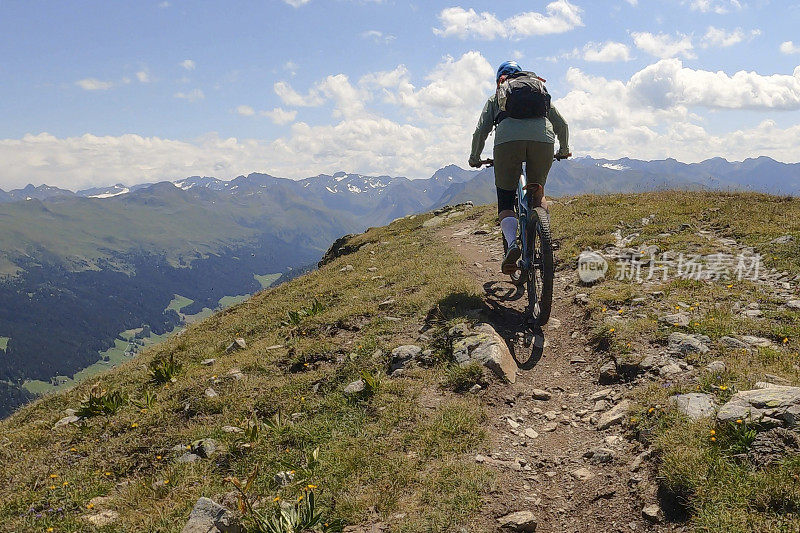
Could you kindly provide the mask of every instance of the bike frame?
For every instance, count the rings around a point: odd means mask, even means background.
[[[529,272],[533,265],[532,258],[532,254],[529,250],[530,243],[528,242],[527,233],[527,229],[529,224],[533,223],[530,216],[530,209],[528,196],[529,191],[525,189],[527,182],[524,171],[520,176],[518,183],[517,198],[518,203],[517,208],[518,223],[520,234],[520,238],[522,246],[521,265],[521,270],[526,276]]]

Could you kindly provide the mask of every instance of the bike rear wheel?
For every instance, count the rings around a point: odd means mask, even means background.
[[[529,226],[528,242],[533,254],[533,263],[527,281],[527,288],[529,304],[529,310],[532,318],[538,326],[544,326],[549,320],[552,304],[554,272],[554,263],[551,232],[549,215],[545,209],[537,206],[534,210],[536,216]]]

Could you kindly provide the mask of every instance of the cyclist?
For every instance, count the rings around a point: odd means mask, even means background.
[[[507,117],[497,121],[501,112],[496,93],[490,96],[483,109],[474,132],[469,165],[476,168],[481,166],[481,156],[487,137],[495,126],[493,159],[500,225],[508,248],[501,266],[502,273],[511,274],[516,268],[516,263],[522,253],[516,241],[517,221],[514,210],[518,181],[522,171],[522,163],[525,163],[527,185],[525,190],[533,190],[532,207],[547,207],[544,195],[544,186],[553,161],[555,138],[559,140],[558,158],[570,157],[568,125],[555,107],[551,105],[546,117],[519,119]],[[497,88],[511,75],[522,72],[521,67],[514,61],[506,61],[499,66],[496,75]]]

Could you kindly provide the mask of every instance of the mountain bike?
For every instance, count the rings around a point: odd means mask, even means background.
[[[526,175],[524,171],[520,176],[517,189],[517,203],[515,210],[518,221],[518,233],[517,238],[522,252],[515,272],[510,275],[512,283],[519,287],[524,287],[528,295],[528,312],[532,323],[540,327],[547,323],[551,314],[554,273],[554,264],[552,240],[549,213],[542,207],[531,207],[531,195],[527,189]],[[488,166],[493,166],[494,162],[491,158],[480,162]],[[508,245],[501,233],[504,247],[504,255],[507,251]],[[554,160],[560,160],[570,156],[554,156]]]

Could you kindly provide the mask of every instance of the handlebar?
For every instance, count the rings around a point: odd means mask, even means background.
[[[479,167],[485,165],[488,167],[494,167],[494,159],[486,159],[480,161]],[[560,161],[568,158],[572,156],[572,152],[568,154],[564,155],[554,154],[554,161]]]

